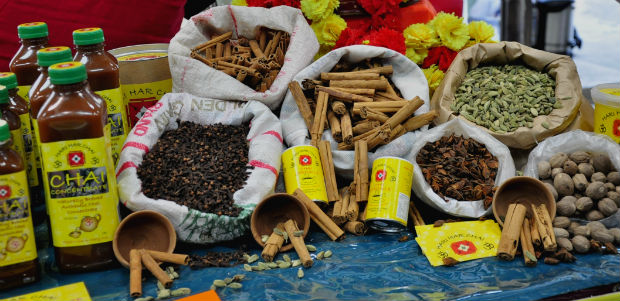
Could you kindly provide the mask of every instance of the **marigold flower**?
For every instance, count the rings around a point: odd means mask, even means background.
[[[301,9],[305,16],[309,19],[315,22],[319,21],[327,17],[333,13],[335,9],[339,7],[340,1],[338,0],[301,0]]]
[[[451,15],[440,11],[428,24],[436,31],[440,38],[443,45],[454,51],[458,51],[464,47],[470,39],[468,26],[463,23],[463,19],[458,17],[451,13]]]
[[[335,46],[336,42],[339,38],[341,33],[347,26],[346,21],[336,14],[332,14],[318,22],[312,22],[311,27],[315,33],[318,41],[321,46],[327,46],[331,47]]]

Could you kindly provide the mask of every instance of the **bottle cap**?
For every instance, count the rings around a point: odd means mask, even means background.
[[[31,39],[44,37],[48,37],[48,28],[46,22],[28,22],[30,23],[25,23],[18,25],[17,30],[18,28],[18,36],[22,39]]]
[[[104,42],[104,36],[102,28],[93,27],[91,28],[84,28],[73,31],[73,39],[75,45],[89,45],[96,44]]]
[[[8,103],[9,96],[8,94],[8,90],[5,86],[1,85],[0,86],[0,104],[3,104]]]
[[[16,75],[12,72],[0,72],[0,85],[4,86],[8,89],[13,89],[17,87],[17,82]]]
[[[48,67],[54,64],[59,63],[72,61],[72,55],[70,47],[60,46],[56,46],[52,47],[43,48],[37,51],[37,61],[39,66],[44,67]]]
[[[87,75],[85,66],[80,62],[65,62],[61,63],[58,63],[50,66],[48,70],[49,75],[51,83],[57,85],[61,85],[77,83],[83,81],[87,79]]]
[[[0,119],[0,142],[3,142],[9,140],[11,137],[9,126],[6,120]]]

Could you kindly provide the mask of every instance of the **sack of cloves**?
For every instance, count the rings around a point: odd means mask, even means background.
[[[146,111],[127,137],[116,170],[120,199],[131,211],[154,210],[166,216],[173,224],[180,240],[195,243],[210,243],[237,238],[249,230],[252,211],[260,200],[273,191],[281,164],[282,141],[280,121],[265,105],[257,101],[237,102],[196,97],[185,93],[169,93]]]
[[[169,51],[169,62],[173,83],[173,91],[189,93],[196,96],[227,100],[256,100],[265,104],[272,110],[280,105],[292,77],[309,64],[313,59],[319,47],[315,34],[299,10],[288,6],[270,8],[234,6],[215,7],[198,14],[182,26],[180,30],[170,42]],[[216,39],[217,43],[210,45],[208,41]]]

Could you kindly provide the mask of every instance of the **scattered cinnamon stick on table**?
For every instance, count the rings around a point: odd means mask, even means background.
[[[157,261],[165,262],[170,263],[182,265],[188,265],[190,259],[188,255],[183,254],[169,253],[151,250],[147,250],[148,253]]]
[[[272,232],[268,239],[265,243],[265,246],[260,256],[267,262],[272,262],[282,246],[284,242],[284,237],[274,232]],[[278,223],[276,227],[282,231],[284,231],[284,226],[282,223]]]
[[[165,288],[170,288],[172,285],[172,280],[167,273],[160,268],[159,265],[149,253],[146,249],[139,250],[141,258],[142,264],[163,284]]]
[[[142,296],[142,270],[141,257],[138,249],[131,249],[130,252],[130,295],[135,298]]]
[[[295,233],[300,230],[294,220],[290,219],[284,223],[284,227],[294,248],[298,255],[304,267],[308,268],[313,265],[313,261],[310,256],[309,252],[304,242],[303,236],[295,236]]]

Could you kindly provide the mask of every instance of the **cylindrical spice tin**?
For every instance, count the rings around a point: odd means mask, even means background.
[[[119,64],[121,88],[130,126],[132,128],[148,108],[156,103],[163,95],[172,91],[172,83],[168,60],[168,44],[162,43],[150,44],[136,45],[118,48],[108,51],[117,58]]]
[[[594,131],[597,133],[607,135],[617,143],[620,143],[620,83],[611,83],[598,85],[591,89],[591,95],[595,105],[594,114]]]
[[[286,150],[282,154],[282,162],[286,192],[291,194],[299,187],[308,197],[316,202],[321,202],[328,203],[328,201],[321,162],[318,149],[309,145],[293,146]]]
[[[413,175],[413,164],[407,160],[395,157],[381,157],[374,160],[371,176],[366,214],[366,224],[370,227],[377,230],[388,232],[397,232],[406,228],[407,224],[408,213]]]

